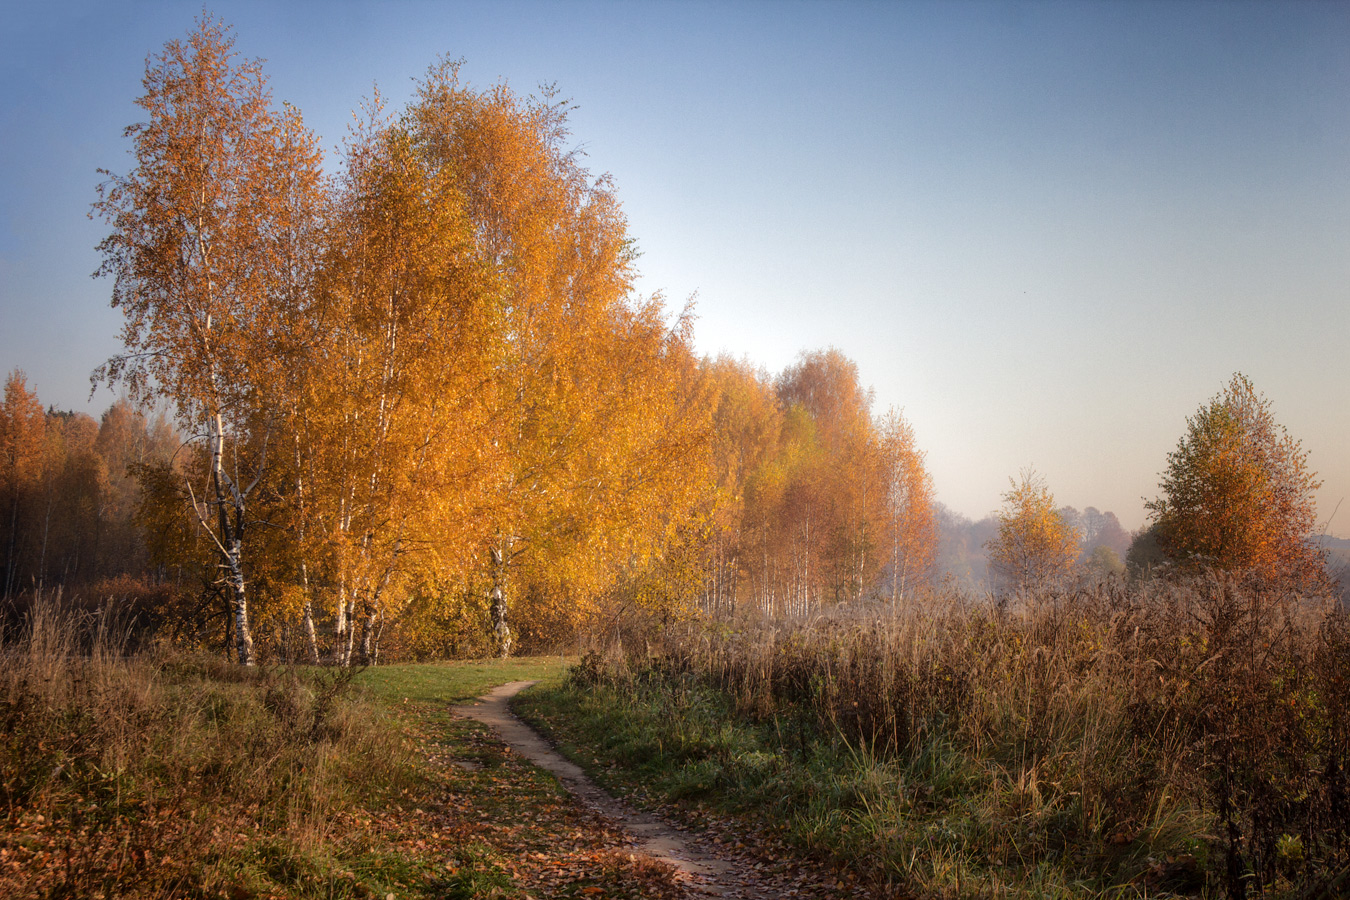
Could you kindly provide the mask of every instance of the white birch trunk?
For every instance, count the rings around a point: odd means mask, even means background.
[[[506,561],[508,550],[504,553],[501,548],[493,547],[490,552],[492,563],[492,587],[489,595],[491,618],[500,658],[507,658],[512,654],[513,638],[509,624],[506,591]]]
[[[377,605],[372,603],[362,622],[362,635],[360,645],[361,661],[367,665],[375,665],[377,661],[378,645],[376,638],[376,626],[378,615]]]
[[[320,661],[319,654],[316,629],[313,614],[313,606],[312,601],[308,595],[307,577],[304,582],[305,598],[303,607],[302,624],[306,643],[307,659],[311,665],[318,665]]]
[[[333,664],[339,666],[346,666],[350,658],[347,654],[349,624],[347,614],[348,606],[347,602],[345,578],[339,582],[338,596],[334,626],[334,639],[332,655]]]
[[[217,413],[210,417],[211,480],[217,512],[219,532],[216,538],[216,545],[223,558],[223,565],[233,614],[235,647],[238,663],[249,667],[255,664],[253,645],[249,623],[243,559],[244,498],[226,471],[224,465],[224,427],[221,415]]]

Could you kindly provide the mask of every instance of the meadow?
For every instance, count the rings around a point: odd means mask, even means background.
[[[1104,582],[1009,603],[934,592],[919,602],[847,606],[809,618],[627,616],[593,637],[586,656],[388,665],[371,668],[247,667],[149,642],[132,654],[132,633],[114,617],[38,602],[22,626],[4,634],[0,680],[0,894],[18,897],[681,897],[670,879],[622,851],[622,840],[569,803],[553,779],[511,756],[476,723],[450,719],[449,706],[510,680],[539,680],[515,708],[611,790],[765,859],[793,859],[847,895],[887,897],[1336,897],[1350,889],[1350,625],[1342,606],[1261,592],[1221,575],[1168,582]]]
[[[1350,629],[1342,606],[1263,593],[1222,575],[1129,587],[1121,580],[1002,604],[949,594],[902,606],[855,607],[795,622],[754,620],[692,623],[645,633],[616,633],[585,657],[568,682],[523,698],[520,707],[618,790],[657,802],[739,816],[801,852],[847,862],[887,895],[933,897],[1334,897],[1350,891]]]
[[[371,669],[244,668],[218,657],[155,646],[125,654],[132,633],[114,617],[40,601],[0,647],[0,897],[215,897],[355,898],[397,896],[476,897],[474,841],[458,838],[456,828],[482,811],[473,803],[456,806],[443,798],[476,793],[458,782],[479,774],[435,763],[441,753],[496,759],[480,727],[449,720],[448,704],[477,696],[503,680],[561,678],[559,657],[467,664],[427,664]],[[558,791],[548,778],[522,778],[513,803],[556,804]],[[479,790],[479,802],[491,802],[491,790]]]

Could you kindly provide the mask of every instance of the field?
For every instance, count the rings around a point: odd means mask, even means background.
[[[589,864],[606,836],[578,842],[564,837],[579,830],[552,779],[503,754],[478,725],[450,720],[447,703],[474,697],[496,683],[516,679],[560,679],[563,661],[557,658],[389,667],[364,671],[246,670],[214,658],[158,650],[127,658],[118,653],[123,637],[105,620],[74,617],[40,604],[27,629],[5,641],[0,685],[0,897],[248,897],[323,898],[488,896],[492,885],[511,882],[493,862],[546,849],[560,864],[572,860],[578,891],[606,871]],[[531,829],[504,837],[491,827],[522,807],[534,810]],[[474,761],[469,769],[450,764],[453,759]]]
[[[386,666],[363,670],[244,668],[159,648],[128,658],[114,623],[39,605],[24,631],[6,636],[0,686],[1,894],[18,897],[683,897],[668,874],[624,852],[622,837],[566,800],[555,781],[507,752],[476,723],[450,719],[448,706],[509,680],[540,680],[516,707],[610,789],[762,860],[796,859],[843,893],[900,897],[1333,897],[1350,886],[1350,627],[1341,608],[1262,595],[1212,579],[1139,590],[1105,586],[1002,605],[938,595],[906,608],[860,608],[796,622],[694,620],[618,630],[575,665],[563,658]]]
[[[896,896],[952,897],[1219,896],[1340,897],[1350,886],[1350,630],[1340,607],[1267,597],[1219,577],[1132,591],[1121,585],[1043,596],[1019,607],[940,597],[898,611],[884,608],[787,623],[701,624],[666,630],[659,642],[620,640],[586,658],[568,682],[526,697],[521,707],[621,791],[746,819],[800,852],[840,861]]]

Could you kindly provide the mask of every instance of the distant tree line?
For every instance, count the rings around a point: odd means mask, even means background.
[[[1052,522],[1053,529],[1067,537],[1059,546],[1066,548],[1052,568],[1068,578],[1122,576],[1126,571],[1125,559],[1135,537],[1123,528],[1114,512],[1103,512],[1092,506],[1080,511],[1069,505],[1053,510],[1058,522]],[[974,521],[938,503],[939,540],[936,566],[938,579],[949,579],[952,584],[969,591],[995,590],[1012,586],[1018,580],[1012,573],[998,570],[995,562],[991,567],[990,546],[1000,534],[1000,517],[994,514]],[[1043,481],[1034,473],[1030,473],[1033,484]]]
[[[99,589],[125,577],[141,577],[153,568],[138,510],[142,494],[137,474],[152,465],[171,465],[179,443],[171,425],[163,415],[147,416],[125,399],[117,400],[97,421],[85,414],[44,409],[22,372],[14,371],[6,378],[0,412],[0,585],[6,600],[26,591],[60,587]]]
[[[1160,496],[1147,503],[1151,523],[1128,540],[1113,515],[1090,508],[1081,515],[1071,507],[1055,510],[1053,497],[1044,479],[1029,469],[1011,487],[983,545],[993,586],[1000,590],[1031,591],[1061,585],[1083,570],[1101,577],[1128,573],[1135,579],[1202,569],[1217,570],[1273,590],[1305,594],[1333,593],[1343,568],[1333,565],[1326,549],[1332,544],[1316,535],[1316,492],[1321,483],[1308,467],[1307,452],[1275,421],[1271,403],[1241,372],[1187,421],[1187,428],[1160,477]],[[968,542],[948,541],[969,556]]]

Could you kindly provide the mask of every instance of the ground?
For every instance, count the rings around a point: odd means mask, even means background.
[[[826,863],[795,858],[770,839],[748,830],[744,823],[685,812],[681,818],[693,827],[678,828],[667,818],[642,815],[606,796],[587,780],[580,788],[587,800],[571,796],[556,777],[507,745],[490,724],[454,716],[452,701],[463,701],[463,693],[494,681],[513,681],[522,673],[556,679],[559,670],[556,658],[551,664],[527,663],[527,668],[481,664],[475,669],[446,667],[381,674],[379,690],[394,706],[425,767],[422,796],[405,798],[404,809],[390,812],[387,825],[391,840],[405,841],[420,858],[444,860],[433,877],[432,894],[453,898],[544,898],[548,897],[687,898],[718,896],[753,899],[774,897],[823,898],[873,896],[872,891]],[[650,827],[639,838],[631,825],[658,820],[657,843],[665,847],[654,852]],[[396,697],[404,678],[417,680],[405,686],[410,696]]]

